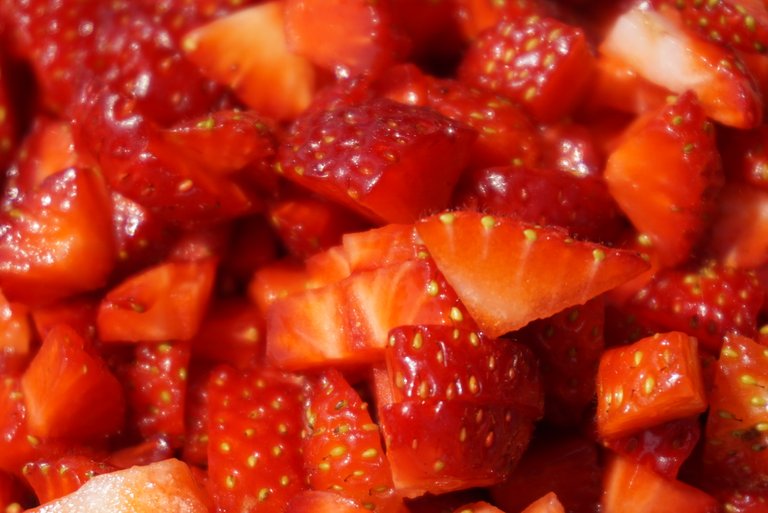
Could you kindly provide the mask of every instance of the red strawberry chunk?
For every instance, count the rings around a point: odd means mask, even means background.
[[[554,492],[550,492],[532,503],[521,512],[523,513],[565,513],[565,509]]]
[[[716,191],[723,181],[719,155],[715,143],[713,125],[707,118],[699,102],[692,93],[686,93],[667,105],[642,117],[629,128],[624,139],[609,157],[605,171],[605,178],[616,201],[638,230],[649,237],[664,265],[671,266],[687,260],[690,253],[699,242],[706,227],[706,216],[711,212]]]
[[[678,331],[648,337],[630,345],[613,348],[604,352],[600,360],[597,378],[597,429],[600,436],[605,439],[629,434],[673,420],[683,418],[703,412],[707,407],[701,368],[698,356],[696,339]]]
[[[639,256],[600,245],[575,241],[559,230],[527,224],[510,217],[495,217],[467,210],[432,216],[418,222],[415,229],[435,260],[437,266],[476,322],[488,336],[497,337],[523,326],[533,320],[550,316],[570,306],[580,304],[622,283],[643,271],[647,265]]]
[[[493,0],[455,0],[456,15],[464,37],[468,40],[473,40],[484,31],[493,27],[503,20],[509,18],[521,18],[531,16],[544,16],[556,14],[556,6],[546,1],[534,0],[499,1]]]
[[[74,455],[51,460],[39,460],[26,464],[23,468],[23,477],[32,488],[40,503],[45,503],[59,498],[74,492],[90,479],[95,476],[116,470],[112,465],[97,461],[85,455]]]
[[[764,406],[768,401],[766,390],[768,376],[764,362],[767,356],[765,347],[745,337],[734,335],[726,338],[714,371],[714,384],[710,400],[710,413],[707,418],[704,460],[707,469],[716,481],[737,485],[744,489],[765,490],[765,476],[768,471],[768,463],[764,452],[768,446],[766,431],[768,420]]]
[[[302,451],[309,484],[314,490],[329,490],[351,499],[367,509],[379,512],[396,511],[402,501],[395,495],[388,461],[385,456],[380,437],[379,428],[372,420],[367,405],[337,370],[324,371],[311,387],[308,396],[305,415],[307,419],[307,434],[303,440]]]
[[[594,65],[594,59],[582,29],[551,18],[530,16],[503,20],[481,35],[471,45],[464,57],[459,70],[460,79],[470,84],[495,91],[521,103],[535,119],[541,121],[552,121],[571,114],[586,92]]]
[[[640,320],[670,330],[680,330],[698,338],[703,347],[715,353],[719,352],[724,336],[733,332],[752,337],[757,335],[758,319],[764,299],[764,291],[753,273],[737,269],[729,268],[713,263],[708,263],[693,271],[681,270],[666,270],[660,272],[629,301],[628,309]]]
[[[297,494],[291,499],[286,507],[285,513],[367,513],[368,509],[351,499],[335,492],[329,491],[311,490],[307,490]]]
[[[517,342],[500,339],[490,339],[481,333],[447,326],[401,326],[390,331],[386,354],[388,373],[392,386],[392,402],[402,402],[412,400],[454,400],[482,404],[510,405],[533,418],[539,418],[542,414],[542,392],[535,357],[528,348]]]
[[[256,306],[247,301],[240,299],[231,299],[226,301],[217,302],[212,305],[203,320],[199,330],[191,342],[191,350],[194,357],[217,363],[226,363],[237,368],[247,368],[259,362],[263,356],[265,331],[263,314]]]
[[[768,262],[768,190],[757,188],[751,185],[732,181],[724,187],[719,196],[716,217],[713,223],[709,240],[708,249],[724,266],[745,269],[756,269]]]
[[[428,109],[400,104],[384,99],[374,99],[353,105],[340,105],[332,110],[312,110],[293,124],[279,151],[279,170],[289,179],[321,195],[350,207],[375,221],[398,222],[411,222],[427,212],[446,207],[466,160],[475,135],[472,131]]]
[[[83,338],[65,324],[49,331],[41,347],[23,374],[21,382],[27,411],[27,424],[31,435],[43,438],[63,438],[71,440],[79,440],[113,434],[124,425],[125,403],[122,386],[115,376],[111,373],[102,359],[90,353]]]
[[[266,513],[278,513],[283,511],[288,501],[305,487],[301,450],[301,441],[303,392],[301,382],[295,377],[264,369],[242,373],[223,367],[212,374],[209,384],[209,400],[210,416],[208,454],[208,472],[213,498],[219,512],[249,511],[255,507]]]

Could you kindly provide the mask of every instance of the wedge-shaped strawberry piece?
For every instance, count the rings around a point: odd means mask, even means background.
[[[184,37],[182,47],[188,59],[197,65],[202,73],[217,82],[229,86],[244,103],[263,115],[281,120],[293,118],[308,106],[315,89],[315,69],[308,60],[294,53],[288,48],[284,28],[284,7],[282,2],[272,1],[246,8],[195,29]]]
[[[287,502],[305,487],[302,457],[300,453],[303,403],[303,388],[299,378],[266,369],[259,369],[242,373],[222,366],[212,374],[209,384],[209,427],[208,466],[209,484],[217,510],[222,512],[261,511],[265,513],[283,512]]]
[[[493,484],[503,480],[527,446],[533,427],[531,417],[518,413],[514,407],[499,405],[482,405],[465,401],[449,400],[417,400],[379,405],[379,416],[395,486],[399,493],[413,497],[429,492],[438,493]]]
[[[342,280],[323,287],[294,294],[274,301],[267,312],[267,357],[278,366],[289,369],[315,367],[331,363],[346,364],[370,363],[381,358],[390,330],[397,326],[413,324],[441,324],[472,327],[473,323],[451,288],[447,284],[429,258],[411,260],[367,271],[357,272]]]
[[[468,210],[440,214],[418,221],[416,229],[440,270],[482,330],[489,336],[496,337],[521,327],[533,320],[550,316],[570,306],[583,303],[639,274],[648,267],[641,257],[629,252],[611,249],[597,244],[575,241],[559,229],[537,227],[512,218],[490,216]]]
[[[664,266],[671,266],[686,260],[707,227],[706,216],[711,213],[716,192],[723,180],[719,155],[715,143],[714,127],[708,120],[698,100],[689,92],[677,98],[674,102],[646,115],[629,128],[623,140],[608,158],[604,175],[613,196],[638,230],[648,236],[658,252]]]
[[[57,438],[80,439],[112,434],[122,427],[124,421],[125,403],[121,384],[109,370],[103,360],[96,355],[90,354],[82,337],[66,325],[61,325],[49,332],[40,349],[27,368],[22,378],[22,387],[27,408],[27,424],[32,435],[44,438]]]
[[[110,216],[109,198],[100,178],[91,170],[70,168],[56,173],[44,180],[34,192],[19,203],[9,205],[0,215],[0,224],[4,225],[0,233],[0,287],[9,299],[35,303],[46,302],[103,286],[114,264],[115,253]]]
[[[693,513],[713,513],[720,511],[718,502],[714,498],[702,491],[682,482],[665,478],[657,474],[652,470],[623,456],[616,455],[611,458],[605,471],[604,486],[601,511],[605,513],[676,513],[682,511]]]
[[[215,263],[213,259],[191,262],[167,262],[145,270],[130,277],[107,293],[99,306],[97,321],[100,339],[104,341],[127,342],[161,342],[169,340],[188,340],[195,335],[201,323],[209,301],[215,275]]]
[[[381,443],[379,428],[372,420],[367,405],[338,370],[330,370],[323,373],[310,387],[306,404],[307,432],[302,445],[302,453],[310,487],[315,490],[334,491],[373,511],[384,513],[396,511],[403,501],[394,493],[390,468]]]
[[[689,32],[677,13],[670,7],[660,7],[664,14],[651,9],[647,3],[638,3],[617,18],[600,46],[600,52],[624,62],[646,79],[673,92],[681,94],[691,89],[700,100],[707,115],[723,124],[739,128],[749,128],[758,126],[762,118],[762,100],[753,79],[731,51],[717,44],[706,41]]]
[[[357,103],[337,105],[330,110],[315,107],[294,123],[279,150],[279,169],[285,177],[327,198],[344,204],[377,222],[408,223],[429,212],[447,207],[454,187],[468,159],[468,152],[475,138],[475,132],[429,109],[402,104],[383,98],[376,98]]]
[[[25,465],[22,470],[23,476],[32,489],[41,504],[60,498],[77,490],[86,482],[94,476],[114,471],[118,469],[110,464],[98,461],[86,455],[73,455],[59,458],[38,460]]]
[[[525,345],[509,340],[491,339],[478,332],[447,326],[402,326],[391,330],[386,351],[386,358],[389,377],[392,384],[392,402],[423,399],[464,401],[481,404],[494,404],[515,406],[521,412],[537,420],[543,413],[542,387],[534,354]]]
[[[188,466],[177,459],[169,459],[148,465],[134,467],[97,476],[86,483],[77,491],[28,511],[32,513],[81,513],[85,511],[109,511],[115,513],[147,513],[160,510],[177,513],[209,513],[209,502],[204,491],[200,488]]]
[[[768,471],[768,462],[765,451],[768,446],[768,416],[764,405],[768,403],[768,367],[764,364],[768,359],[765,346],[745,337],[735,335],[727,337],[714,370],[714,385],[711,395],[711,404],[705,432],[706,439],[704,460],[707,471],[718,480],[729,485],[736,485],[745,489],[763,490],[765,485],[765,475]]]
[[[606,438],[622,436],[673,420],[687,417],[701,413],[707,408],[707,403],[698,354],[697,340],[681,332],[671,332],[646,338],[632,344],[611,349],[603,353],[597,375],[597,429],[600,436]]]
[[[565,509],[554,492],[550,492],[532,503],[521,512],[523,513],[565,513]]]
[[[405,38],[394,28],[392,7],[389,2],[369,2],[365,0],[287,0],[285,4],[285,24],[288,47],[320,67],[346,77],[364,74],[377,74],[387,67],[404,57],[407,47]]]

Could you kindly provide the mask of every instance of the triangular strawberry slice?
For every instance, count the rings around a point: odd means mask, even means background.
[[[550,316],[570,306],[583,303],[641,273],[649,265],[637,254],[572,239],[561,229],[531,225],[513,218],[495,217],[471,211],[458,211],[427,217],[416,224],[417,231],[440,270],[482,330],[493,338],[519,328],[533,320]]]

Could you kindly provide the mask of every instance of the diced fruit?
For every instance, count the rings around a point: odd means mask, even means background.
[[[100,304],[97,320],[100,340],[114,342],[161,342],[171,340],[188,340],[196,334],[208,304],[213,285],[216,264],[213,259],[191,262],[167,262],[145,270],[131,277],[108,292]]]
[[[197,483],[189,467],[175,458],[145,466],[139,466],[100,475],[91,479],[75,492],[28,511],[32,513],[76,513],[86,511],[109,511],[115,513],[146,513],[160,510],[172,513],[209,513],[209,500]]]
[[[504,19],[474,40],[463,58],[459,72],[460,79],[475,86],[492,90],[518,101],[538,121],[554,121],[572,113],[585,94],[594,68],[594,59],[582,29],[551,18],[535,16]]]
[[[762,116],[762,100],[751,77],[732,52],[714,43],[707,42],[688,32],[678,14],[670,7],[663,8],[664,14],[651,9],[641,2],[618,16],[600,46],[601,53],[624,62],[646,79],[678,94],[691,90],[696,94],[707,116],[725,125],[740,128],[750,128],[760,125]]]
[[[743,336],[733,335],[727,337],[714,370],[714,384],[710,400],[710,412],[707,418],[704,461],[714,480],[737,485],[746,489],[764,489],[766,482],[764,477],[768,471],[768,463],[764,452],[768,445],[768,418],[764,404],[768,404],[768,395],[766,391],[768,376],[764,362],[768,356],[767,348]]]
[[[670,332],[649,337],[629,345],[609,349],[602,354],[597,377],[597,430],[601,437],[608,438],[626,435],[673,420],[699,414],[707,408],[707,400],[704,389],[697,349],[697,340],[681,332]]]
[[[727,267],[746,269],[757,269],[768,261],[768,192],[743,183],[733,182],[726,185],[719,196],[716,217],[713,224],[709,247],[714,256]]]
[[[551,492],[534,502],[521,512],[524,513],[565,513],[563,506],[558,499],[555,493]]]
[[[257,307],[246,301],[237,299],[226,301],[218,302],[211,306],[196,335],[191,341],[192,356],[216,363],[226,363],[238,368],[247,368],[254,365],[262,359],[264,350],[265,336],[264,319],[262,314]]]
[[[365,513],[369,510],[353,500],[332,491],[307,490],[299,493],[290,500],[285,509],[285,513]]]
[[[90,479],[94,476],[118,470],[111,465],[97,461],[88,456],[82,455],[64,456],[55,460],[40,460],[26,464],[22,470],[24,478],[30,486],[41,504],[60,498],[77,490]]]
[[[480,327],[491,337],[497,337],[539,318],[547,317],[570,306],[582,303],[642,272],[647,264],[637,255],[595,244],[575,241],[558,229],[537,227],[508,217],[495,217],[475,212],[459,211],[436,215],[417,222],[417,231],[440,270]]]
[[[21,381],[27,416],[27,424],[31,435],[43,438],[63,438],[73,440],[86,440],[90,437],[98,437],[116,433],[124,425],[125,401],[121,384],[109,370],[103,360],[90,352],[85,340],[77,333],[65,325],[61,325],[49,331],[41,347],[26,369]]]
[[[696,513],[713,513],[720,511],[718,503],[714,498],[691,486],[681,482],[664,478],[643,465],[622,456],[613,456],[606,469],[601,511],[605,513],[675,513],[681,511]]]
[[[715,143],[714,127],[705,115],[701,105],[692,93],[687,93],[668,104],[639,118],[628,130],[623,140],[608,158],[605,170],[605,179],[613,197],[638,230],[649,237],[666,267],[682,263],[697,245],[707,227],[707,220],[712,211],[717,190],[723,181],[720,160]],[[664,173],[656,173],[657,169],[663,169]]]
[[[310,387],[306,406],[307,433],[303,441],[302,452],[309,485],[314,490],[333,491],[354,501],[369,510],[386,513],[396,511],[401,501],[394,492],[390,469],[381,442],[379,428],[372,420],[367,406],[338,370],[325,371]]]
[[[282,120],[292,118],[304,110],[309,104],[316,86],[316,73],[311,63],[305,58],[295,54],[289,49],[284,30],[284,7],[282,2],[270,1],[240,10],[195,29],[184,36],[182,47],[188,59],[198,66],[202,73],[221,84],[228,86],[248,106],[265,116]]]
[[[291,498],[305,488],[302,458],[300,450],[301,440],[303,397],[302,383],[298,378],[267,369],[259,369],[242,373],[223,367],[212,373],[209,384],[209,419],[208,473],[212,495],[218,511],[227,512],[244,511],[258,503],[258,510],[268,513],[281,513]]]

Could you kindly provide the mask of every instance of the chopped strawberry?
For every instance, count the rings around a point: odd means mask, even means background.
[[[331,491],[307,490],[298,493],[289,501],[285,508],[284,513],[365,513],[369,510],[355,501],[338,493]]]
[[[759,188],[743,183],[734,182],[726,184],[718,198],[717,210],[708,242],[709,250],[724,266],[745,269],[756,269],[768,262],[768,190]]]
[[[144,270],[130,277],[107,293],[100,303],[97,322],[100,340],[110,342],[161,342],[169,340],[188,340],[195,335],[201,323],[210,298],[215,274],[215,263],[213,259],[191,262],[167,262]]]
[[[27,424],[31,435],[43,438],[62,438],[72,440],[80,440],[114,434],[124,425],[125,403],[122,386],[100,357],[90,353],[83,338],[73,330],[65,325],[61,325],[48,332],[41,347],[22,376],[21,382],[26,409]]]
[[[19,376],[4,372],[0,379],[0,449],[0,471],[16,474],[20,473],[23,466],[26,462],[37,456],[37,449],[41,443],[40,439],[29,434],[26,421],[26,406]]]
[[[548,17],[530,16],[504,19],[473,41],[463,59],[458,73],[461,80],[479,87],[490,89],[520,102],[534,118],[540,121],[553,121],[571,114],[587,92],[594,66],[594,59],[582,29]]]
[[[417,235],[412,224],[390,224],[382,227],[355,233],[348,233],[343,236],[342,241],[344,258],[348,261],[350,271],[371,270],[382,267],[400,263],[427,255],[425,247],[417,241]],[[311,268],[311,260],[306,263]]]
[[[643,465],[623,456],[612,456],[605,471],[603,499],[601,504],[603,513],[676,513],[682,511],[693,513],[715,513],[720,511],[718,503],[713,497],[698,489],[679,481],[667,479],[657,474]]]
[[[397,326],[413,324],[440,324],[471,327],[473,323],[454,293],[429,259],[415,259],[371,270],[356,272],[339,282],[287,296],[274,302],[267,312],[267,357],[281,368],[296,369],[327,365],[331,362],[350,365],[374,362],[382,357],[389,330]]]
[[[765,53],[768,48],[768,9],[762,1],[756,0],[715,0],[704,3],[687,0],[670,2],[666,0],[653,0],[651,4],[662,5],[668,8],[676,8],[686,26],[691,27],[702,36],[716,43],[748,52]]]
[[[389,2],[369,2],[365,0],[286,0],[285,5],[285,24],[288,47],[297,53],[307,57],[311,62],[341,77],[352,77],[364,74],[375,75],[404,56],[407,50],[407,44],[403,34],[399,33],[392,23],[393,9]]]
[[[136,346],[134,360],[127,371],[129,403],[133,417],[132,421],[144,438],[156,435],[166,435],[172,438],[180,438],[185,434],[184,415],[184,407],[187,385],[188,366],[190,357],[190,344],[186,341],[179,342],[143,343]]]
[[[730,268],[711,262],[691,271],[683,269],[661,271],[629,301],[628,308],[639,320],[670,330],[680,330],[698,338],[702,347],[715,353],[719,353],[724,335],[733,332],[752,337],[757,335],[758,319],[764,299],[764,291],[753,272]]]
[[[41,504],[54,500],[74,492],[90,479],[95,476],[117,470],[111,465],[97,461],[86,455],[73,455],[51,460],[38,460],[34,462],[27,463],[22,470],[24,478],[33,490]]]
[[[456,16],[465,39],[472,41],[484,31],[493,27],[505,19],[512,18],[522,18],[532,16],[548,16],[557,14],[555,5],[549,2],[540,0],[518,0],[514,1],[480,0],[455,0]]]
[[[725,125],[740,128],[751,128],[759,125],[762,117],[762,101],[752,78],[732,52],[714,43],[707,42],[688,32],[683,22],[676,17],[671,7],[663,8],[664,14],[648,8],[648,4],[642,2],[619,15],[600,46],[600,52],[625,63],[645,79],[678,94],[691,90],[696,94],[707,116]]]
[[[543,152],[538,167],[556,169],[583,178],[601,176],[604,165],[604,156],[599,145],[597,137],[589,126],[569,121],[563,121],[542,127]]]
[[[562,227],[575,237],[589,240],[610,242],[616,240],[624,225],[622,215],[609,193],[602,179],[590,177],[581,178],[558,170],[508,166],[481,169],[466,174],[457,192],[456,203],[463,208],[469,208],[495,215],[514,217],[526,222],[545,226],[554,225]]]
[[[565,513],[565,509],[554,492],[549,492],[526,507],[521,513]]]
[[[597,369],[601,354],[605,346],[604,339],[605,307],[602,297],[598,297],[584,304],[568,308],[546,319],[534,321],[514,335],[517,340],[521,340],[531,347],[538,357],[542,374],[542,381],[546,397],[545,403],[547,419],[557,424],[566,425],[579,425],[594,401]]]
[[[195,480],[189,467],[184,463],[175,459],[169,459],[161,462],[103,474],[92,478],[75,492],[33,509],[27,510],[31,513],[74,513],[86,511],[109,511],[115,513],[146,513],[160,510],[167,511],[183,511],[187,513],[208,513],[210,501]]]
[[[208,471],[213,498],[218,511],[246,511],[258,504],[258,509],[266,513],[282,512],[290,499],[305,487],[301,451],[301,441],[303,393],[301,383],[294,377],[267,370],[257,370],[241,374],[223,366],[211,376],[209,387],[210,422],[208,452]]]
[[[671,266],[685,261],[699,242],[706,227],[707,216],[711,213],[716,192],[722,182],[722,173],[719,155],[715,143],[713,125],[706,117],[701,105],[692,93],[686,93],[667,105],[642,117],[629,128],[624,139],[608,158],[604,176],[610,190],[619,205],[640,232],[647,235],[658,252],[664,265]]]
[[[324,371],[311,385],[306,405],[307,433],[303,441],[302,452],[309,485],[314,490],[333,491],[353,500],[366,509],[384,513],[397,511],[401,501],[394,491],[389,465],[385,456],[380,437],[379,428],[372,420],[367,405],[337,370]]]
[[[557,437],[547,436],[535,437],[517,466],[505,481],[491,488],[491,496],[494,503],[505,511],[519,511],[538,498],[553,491],[569,513],[594,513],[600,500],[602,471],[598,458],[597,446],[592,442],[577,436],[561,434]]]
[[[699,441],[701,434],[701,425],[697,414],[696,416],[680,419],[661,424],[624,437],[608,439],[604,443],[607,447],[616,453],[626,456],[636,462],[647,466],[657,473],[670,479],[676,479],[681,466],[691,454]]]
[[[228,86],[244,103],[262,115],[281,120],[289,119],[297,115],[309,105],[316,86],[316,73],[310,61],[290,51],[284,28],[284,2],[269,1],[237,11],[196,28],[184,36],[182,47],[188,59],[198,66],[202,73],[221,84]]]
[[[96,336],[96,315],[98,307],[98,299],[91,295],[85,295],[37,308],[32,311],[32,319],[39,339],[44,339],[50,331],[60,324],[65,324],[76,331],[80,336],[87,340],[94,340]]]
[[[209,386],[210,377],[215,371],[216,367],[202,364],[194,365],[194,361],[188,376],[188,386],[184,408],[185,412],[185,423],[186,431],[182,452],[183,460],[191,464],[206,467],[208,456],[209,424]]]
[[[375,221],[396,222],[411,222],[427,212],[446,207],[460,174],[467,160],[469,148],[475,137],[473,131],[426,108],[405,105],[381,98],[350,105],[340,105],[332,110],[312,110],[293,124],[279,151],[279,170],[287,178],[321,195],[350,207]]]
[[[171,444],[168,437],[162,435],[158,436],[152,436],[134,445],[122,448],[111,453],[104,462],[121,469],[128,468],[138,465],[142,466],[147,465],[173,457],[174,453],[174,448]]]
[[[768,447],[768,440],[765,429],[768,424],[768,416],[763,405],[768,403],[768,374],[763,362],[766,358],[766,347],[745,337],[734,335],[726,337],[715,368],[714,385],[710,398],[710,413],[707,419],[705,438],[704,463],[711,476],[717,481],[748,489],[761,490],[765,488],[765,475],[768,470],[768,465],[763,451]]]
[[[108,199],[100,178],[90,170],[69,168],[48,177],[30,196],[0,212],[2,228],[0,232],[0,287],[8,299],[36,303],[43,303],[103,286],[114,264],[114,249]]]
[[[737,489],[727,488],[718,492],[715,490],[715,495],[721,502],[723,510],[732,513],[765,513],[768,509],[768,499],[763,492],[744,492]]]
[[[640,114],[661,107],[669,94],[669,90],[648,80],[621,59],[602,53],[597,56],[595,76],[587,98],[585,110],[590,111],[600,111],[604,109],[613,109],[634,114]]]
[[[679,332],[670,332],[649,337],[629,345],[612,348],[604,352],[601,357],[597,377],[597,429],[599,436],[605,439],[627,435],[670,421],[702,413],[707,407],[707,400],[704,389],[696,339]]]
[[[25,304],[9,302],[0,290],[0,376],[6,370],[17,365],[23,368],[31,352],[32,340],[32,332],[28,309]]]
[[[575,241],[558,229],[536,227],[508,217],[496,217],[468,211],[460,211],[432,216],[416,223],[417,231],[441,271],[473,318],[487,335],[495,337],[519,328],[533,320],[550,316],[566,308],[586,301],[642,272],[647,264],[637,255],[595,244]]]
[[[248,302],[240,299],[230,299],[230,300],[215,302],[208,311],[197,333],[191,341],[193,357],[199,358],[216,363],[226,363],[237,368],[246,368],[254,365],[261,360],[264,349],[265,328],[263,314],[255,306]]]
[[[400,326],[390,331],[386,354],[388,373],[392,388],[392,402],[402,402],[413,400],[452,400],[491,405],[514,406],[519,413],[538,419],[543,413],[542,388],[534,355],[526,346],[510,340],[490,339],[481,333],[448,326],[423,326]]]

